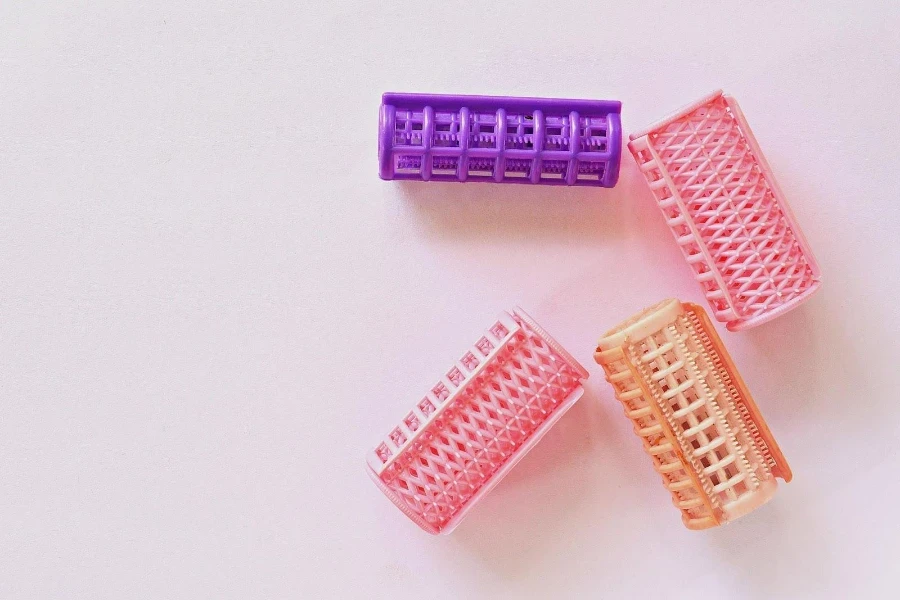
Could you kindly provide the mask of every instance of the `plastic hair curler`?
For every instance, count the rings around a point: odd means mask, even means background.
[[[484,494],[488,493],[549,429],[583,394],[582,382],[589,374],[538,325],[519,308],[503,314],[367,456],[367,471],[382,492],[409,518],[429,533],[450,533]]]
[[[468,181],[613,187],[618,179],[621,149],[620,101],[604,101],[480,96],[385,93],[382,99],[379,123],[379,158],[381,178],[434,181]]]
[[[704,310],[698,306],[671,299],[649,308],[610,331],[600,340],[595,354],[635,430],[689,529],[704,529],[732,521],[756,509],[770,499],[776,491],[776,477],[790,482],[793,474]]]
[[[821,277],[816,261],[736,101],[719,90],[641,132],[632,134],[629,149],[637,161],[676,240],[705,294],[716,319],[735,331],[761,324],[798,306],[820,287]]]

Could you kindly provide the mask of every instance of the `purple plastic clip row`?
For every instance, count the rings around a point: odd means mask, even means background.
[[[387,180],[470,181],[613,187],[618,180],[621,150],[621,102],[607,101],[425,94],[386,93],[382,97],[379,124],[379,158],[381,178]]]

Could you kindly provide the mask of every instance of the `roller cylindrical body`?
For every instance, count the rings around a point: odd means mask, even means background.
[[[588,375],[586,370],[523,311],[518,309],[502,315],[367,457],[367,470],[377,485],[409,518],[430,533],[449,533],[478,501],[506,474],[583,393],[582,382]]]
[[[605,372],[654,465],[689,529],[704,529],[731,521],[755,509],[771,498],[776,488],[776,476],[788,481],[792,478],[790,469],[707,316],[700,306],[668,300],[646,310],[609,332],[599,343],[595,357]]]
[[[544,184],[613,187],[618,180],[621,150],[620,101],[603,101],[481,96],[386,93],[382,99],[379,122],[379,158],[381,179]]]
[[[640,133],[632,134],[629,148],[638,163],[677,242],[703,290],[716,318],[733,331],[758,325],[794,308],[806,299],[821,285],[818,265],[736,101],[719,91],[687,107]]]

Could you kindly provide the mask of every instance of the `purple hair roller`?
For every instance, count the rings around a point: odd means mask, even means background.
[[[481,96],[387,93],[382,96],[379,124],[379,158],[381,178],[386,180],[469,181],[613,187],[618,180],[621,149],[621,103],[617,101],[578,100]]]

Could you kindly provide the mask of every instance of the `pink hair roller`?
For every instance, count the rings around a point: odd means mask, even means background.
[[[648,183],[684,256],[693,269],[717,320],[725,323],[729,330],[736,331],[762,324],[794,308],[807,299],[820,287],[821,279],[817,263],[736,101],[718,90],[639,133],[631,134],[629,148]]]
[[[587,371],[522,310],[518,309],[503,314],[367,456],[367,471],[378,487],[409,518],[427,532],[437,534],[451,532],[480,499],[489,492],[583,394],[582,381],[588,377]]]

